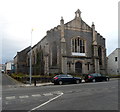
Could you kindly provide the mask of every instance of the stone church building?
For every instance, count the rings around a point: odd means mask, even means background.
[[[81,17],[81,12],[79,9],[75,12],[75,16],[74,19],[64,24],[64,20],[65,19],[61,18],[60,23],[61,24],[56,27],[55,27],[47,32],[46,36],[34,46],[32,48],[27,54],[27,65],[29,68],[29,64],[30,54],[32,51],[32,63],[33,71],[32,69],[33,74],[53,74],[57,73],[74,74],[82,74],[95,73],[99,73],[106,74],[106,53],[105,38],[104,38],[95,30],[95,26],[93,22],[91,26],[91,27],[84,22]]]

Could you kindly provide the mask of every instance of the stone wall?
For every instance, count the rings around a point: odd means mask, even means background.
[[[29,68],[27,66],[27,53],[30,49],[30,47],[28,47],[23,50],[19,52],[17,52],[17,54],[14,58],[15,72],[16,73],[23,73],[24,74],[28,73]]]
[[[42,49],[43,50],[44,74],[57,73],[68,73],[75,74],[76,72],[76,66],[81,65],[82,70],[82,74],[86,74],[95,72],[106,73],[106,53],[105,38],[103,38],[100,34],[95,31],[95,26],[93,23],[91,27],[84,22],[81,17],[81,13],[78,9],[75,13],[75,18],[65,24],[63,18],[61,18],[60,23],[61,24],[48,31],[47,32],[46,36],[32,48],[33,54],[32,60],[33,64],[36,64],[36,59],[37,59],[36,55],[38,50]],[[83,56],[72,55],[72,43],[71,39],[78,37],[83,40],[85,41],[85,55]],[[99,46],[102,50],[101,51],[101,56],[102,57],[98,56],[98,50]],[[102,62],[101,66],[99,63],[101,58]],[[28,58],[30,53],[31,52],[28,52]]]

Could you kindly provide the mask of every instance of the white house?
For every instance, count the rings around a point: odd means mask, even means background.
[[[10,62],[6,62],[6,73],[8,73],[8,74],[13,72],[14,68],[14,64],[13,61],[8,61]]]
[[[108,57],[108,61],[107,66],[108,64],[107,69],[108,74],[115,75],[120,75],[120,48],[116,48]]]

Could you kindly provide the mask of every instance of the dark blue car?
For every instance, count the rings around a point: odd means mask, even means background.
[[[62,74],[58,75],[57,75],[52,79],[52,83],[61,85],[65,83],[77,83],[75,84],[81,83],[81,81],[82,79],[78,77],[74,77],[70,75],[66,74],[68,75]]]

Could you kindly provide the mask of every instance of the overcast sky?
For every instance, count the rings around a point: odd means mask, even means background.
[[[118,47],[118,0],[1,0],[0,3],[0,46],[1,44],[1,39],[2,41],[2,47],[1,45],[2,51],[2,62],[4,63],[7,61],[12,60],[17,53],[17,51],[20,51],[29,46],[31,41],[31,29],[34,28],[34,30],[32,34],[32,45],[36,44],[39,41],[46,35],[46,31],[59,25],[60,23],[61,15],[64,19],[65,23],[74,19],[75,15],[75,10],[80,9],[82,13],[81,16],[84,21],[85,21],[90,27],[93,21],[95,23],[95,27],[98,33],[100,33],[106,40],[107,55],[108,55],[114,50]]]

